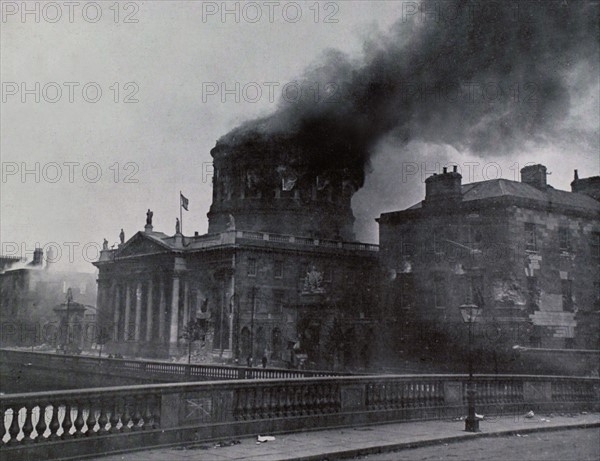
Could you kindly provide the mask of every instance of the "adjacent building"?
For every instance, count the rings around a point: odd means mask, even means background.
[[[467,337],[459,306],[475,304],[482,309],[481,322],[476,324],[479,347],[508,357],[515,346],[542,348],[598,349],[600,298],[600,177],[579,179],[576,171],[571,192],[558,190],[547,184],[547,169],[542,164],[522,168],[520,182],[500,179],[464,184],[456,169],[431,176],[425,180],[426,191],[424,200],[402,211],[382,214],[379,219],[382,268],[386,275],[383,281],[382,307],[391,324],[398,348],[429,349],[436,353],[453,354],[453,345],[464,345]]]
[[[67,292],[71,290],[73,303],[81,306],[85,311],[77,325],[77,343],[83,345],[85,333],[84,323],[92,325],[87,342],[90,346],[94,338],[95,309],[97,290],[95,273],[55,270],[51,263],[52,257],[46,258],[48,263],[44,264],[44,254],[42,248],[35,248],[33,259],[30,263],[17,262],[0,274],[0,324],[1,330],[0,341],[2,345],[33,346],[44,344],[55,346],[62,346],[66,331],[60,317],[54,309],[66,302]],[[72,326],[75,321],[75,315],[68,320]]]

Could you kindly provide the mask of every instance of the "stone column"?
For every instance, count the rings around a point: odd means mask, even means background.
[[[131,302],[131,290],[128,282],[125,287],[125,302],[124,321],[123,338],[126,343],[129,339],[129,324],[130,320]]]
[[[183,318],[182,323],[184,328],[187,325],[190,320],[189,299],[189,283],[186,279],[184,282],[184,286],[183,313]]]
[[[158,317],[159,327],[159,331],[158,335],[159,339],[159,343],[163,344],[165,341],[165,323],[166,305],[165,288],[164,284],[164,280],[161,276],[159,283],[159,313]]]
[[[235,305],[235,272],[232,270],[229,281],[229,286],[227,292],[227,300],[228,302],[227,309],[229,320],[229,329],[228,348],[231,353],[231,357],[235,356],[234,355],[233,341],[234,327]]]
[[[152,279],[148,279],[147,292],[146,317],[146,342],[150,343],[152,339],[153,319],[153,283]]]
[[[179,327],[178,329],[179,311],[179,293],[180,281],[178,275],[174,275],[172,279],[171,313],[170,320],[169,343],[169,347],[170,353],[174,353],[177,351],[178,339]]]
[[[119,285],[115,285],[114,292],[114,329],[114,333],[113,340],[118,342],[119,337],[119,333],[120,311],[120,289]]]
[[[136,290],[135,295],[136,293],[135,316],[135,323],[134,338],[137,346],[140,340],[141,324],[142,302],[142,285],[141,280],[137,282]]]

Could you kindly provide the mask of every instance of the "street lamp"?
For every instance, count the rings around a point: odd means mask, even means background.
[[[468,340],[469,344],[468,363],[468,368],[469,374],[467,388],[467,394],[468,414],[465,423],[465,431],[470,432],[479,432],[479,421],[476,416],[475,409],[475,395],[476,393],[473,380],[473,344],[474,340],[473,333],[473,323],[479,321],[482,310],[477,305],[471,304],[465,304],[460,306],[460,309],[464,322],[468,323],[469,327],[469,336]]]
[[[67,348],[69,344],[69,324],[70,308],[70,304],[73,300],[73,297],[71,288],[67,288],[66,299],[66,326],[65,343],[63,347],[63,354],[67,354]]]

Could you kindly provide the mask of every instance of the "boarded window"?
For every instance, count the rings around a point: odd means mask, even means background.
[[[283,261],[279,260],[276,260],[274,263],[274,277],[277,278],[283,278]]]
[[[537,246],[536,225],[533,223],[525,223],[525,242],[526,250],[531,251],[537,251]]]
[[[562,294],[563,307],[563,311],[568,312],[573,312],[572,285],[572,280],[561,280]]]
[[[252,277],[256,276],[257,270],[257,262],[255,258],[249,258],[248,261],[248,270],[247,275]]]

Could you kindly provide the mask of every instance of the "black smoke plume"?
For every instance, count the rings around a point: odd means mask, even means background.
[[[395,23],[388,34],[370,38],[365,45],[365,57],[357,63],[338,51],[328,51],[320,62],[309,68],[299,82],[303,90],[300,99],[291,89],[271,116],[243,124],[220,139],[215,148],[257,156],[257,160],[274,160],[304,164],[316,169],[345,168],[357,170],[364,181],[364,170],[377,144],[383,137],[393,136],[400,145],[415,141],[445,144],[480,155],[512,152],[526,140],[543,142],[568,112],[570,102],[568,74],[582,62],[598,64],[598,2],[574,1],[503,1],[498,3],[465,1],[414,2],[418,11],[409,10],[411,2],[398,2],[400,17],[403,7],[406,14]]]

